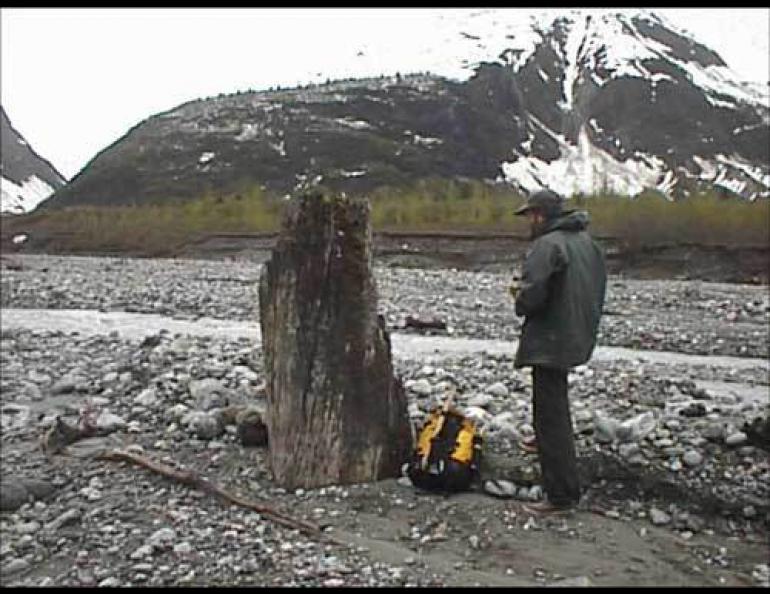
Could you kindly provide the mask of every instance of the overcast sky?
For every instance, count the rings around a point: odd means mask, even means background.
[[[438,30],[440,13],[455,19],[476,9],[41,9],[1,8],[0,99],[13,125],[40,155],[49,160],[67,179],[75,175],[91,158],[145,118],[197,98],[279,85],[286,87],[342,77],[401,73],[408,72],[418,49],[430,46],[430,39]],[[770,9],[669,9],[653,9],[718,53],[742,79],[766,83],[770,77]],[[523,9],[499,9],[508,18],[527,13]],[[388,51],[371,51],[364,61],[358,52],[377,47]],[[442,52],[440,42],[431,51]]]

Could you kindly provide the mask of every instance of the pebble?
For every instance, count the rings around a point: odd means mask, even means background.
[[[491,395],[500,398],[508,397],[509,393],[508,388],[501,382],[497,382],[489,386],[484,391]]]
[[[224,426],[214,414],[200,411],[195,411],[184,417],[182,424],[187,424],[191,432],[201,439],[208,440],[215,438],[222,434],[225,430]]]
[[[625,459],[630,459],[639,455],[641,452],[639,445],[635,443],[630,443],[626,444],[620,444],[618,448],[619,454]]]
[[[706,426],[702,433],[703,437],[711,441],[720,441],[724,436],[724,428],[722,423],[713,423],[713,422]]]
[[[178,403],[173,406],[167,409],[166,414],[166,419],[176,421],[181,421],[189,411],[189,407],[181,403]]]
[[[694,533],[700,532],[703,528],[705,524],[703,520],[700,518],[689,513],[685,523],[688,530]]]
[[[97,418],[95,423],[98,428],[105,431],[112,431],[121,429],[126,426],[126,421],[121,417],[104,410]]]
[[[229,391],[218,379],[209,377],[199,380],[192,381],[189,385],[189,391],[192,397],[196,401],[196,406],[199,410],[208,411],[215,408],[225,408],[229,403]]]
[[[703,457],[698,451],[694,450],[689,450],[684,453],[683,457],[683,461],[687,466],[692,467],[699,466],[703,461]]]
[[[182,542],[174,545],[173,548],[174,553],[181,555],[189,555],[193,550],[192,545],[188,542]]]
[[[753,569],[752,576],[757,583],[766,587],[770,587],[770,564],[766,563],[762,564],[756,564]]]
[[[667,524],[671,522],[671,516],[666,513],[665,512],[654,507],[651,507],[649,511],[650,522],[654,525],[663,525]]]
[[[491,416],[489,412],[482,408],[477,406],[470,406],[463,409],[463,413],[470,419],[480,425],[484,425],[491,420]]]
[[[424,379],[420,379],[407,386],[409,390],[420,396],[428,396],[432,394],[433,389],[431,384],[428,380]]]
[[[133,402],[139,406],[150,407],[155,406],[159,401],[157,394],[155,390],[151,388],[148,388],[143,390],[134,398]]]
[[[82,469],[78,463],[51,467],[50,481],[57,481],[57,496],[47,501],[48,508],[26,506],[0,519],[6,523],[1,536],[11,537],[13,546],[0,549],[3,566],[17,557],[32,566],[36,555],[56,555],[58,551],[85,549],[93,561],[96,550],[115,557],[115,566],[93,568],[93,583],[107,586],[207,584],[234,583],[245,570],[271,584],[310,585],[338,579],[344,585],[358,585],[369,580],[372,585],[391,585],[399,575],[406,583],[424,584],[433,578],[405,561],[403,570],[341,552],[352,571],[343,578],[333,573],[315,574],[312,569],[322,547],[253,514],[209,503],[197,493],[120,464],[102,464]],[[234,435],[226,435],[213,444],[223,449],[210,450],[210,440],[189,439],[182,419],[224,401],[215,398],[235,395],[234,386],[245,387],[256,392],[263,370],[252,341],[172,335],[153,329],[155,345],[138,349],[139,340],[130,341],[120,336],[91,338],[84,334],[9,332],[3,327],[3,386],[0,397],[25,393],[24,380],[43,387],[47,398],[51,381],[29,375],[32,369],[45,370],[53,379],[71,375],[66,400],[73,402],[70,416],[82,405],[81,398],[96,395],[102,412],[122,419],[126,433],[109,439],[125,439],[125,446],[169,462],[179,454],[186,464],[192,459],[213,478],[221,479],[230,470],[230,453],[242,451]],[[620,453],[620,460],[646,459],[652,471],[659,472],[679,485],[705,490],[718,486],[719,497],[739,502],[730,518],[738,530],[761,521],[765,510],[758,504],[750,505],[749,494],[761,501],[767,491],[760,450],[740,454],[716,445],[726,443],[748,417],[739,411],[740,398],[733,405],[714,397],[704,401],[709,411],[706,417],[677,415],[695,394],[693,386],[677,381],[678,406],[668,406],[669,393],[661,379],[669,374],[709,380],[724,380],[728,372],[706,366],[699,368],[673,362],[660,365],[644,361],[596,361],[589,368],[576,370],[570,395],[575,401],[576,432],[581,452]],[[10,286],[3,275],[3,304],[8,306],[49,304],[57,307],[91,307],[87,291],[99,296],[99,307],[113,307],[119,299],[137,311],[192,317],[216,314],[223,319],[253,320],[254,285],[213,281],[201,285],[200,277],[223,278],[237,262],[213,266],[208,262],[163,261],[161,266],[155,262],[105,258],[87,260],[92,270],[110,264],[125,278],[123,271],[139,266],[156,271],[153,275],[139,275],[129,291],[115,280],[115,273],[70,286],[65,294],[50,302],[38,292],[30,295],[20,289],[35,284],[36,272]],[[407,379],[410,413],[423,414],[430,399],[417,397],[416,382],[422,380],[425,394],[441,402],[450,376],[458,383],[461,403],[477,408],[476,413],[501,438],[489,441],[486,446],[517,461],[523,458],[513,442],[515,429],[522,434],[531,434],[531,376],[527,370],[513,370],[512,354],[504,356],[477,353],[470,357],[422,355],[414,360],[395,359],[396,371]],[[633,347],[634,336],[671,321],[663,312],[658,320],[638,317],[639,308],[626,297],[640,295],[639,302],[657,303],[659,288],[680,296],[683,290],[714,291],[711,287],[682,282],[678,289],[663,283],[647,294],[632,283],[633,289],[610,289],[610,306],[621,310],[617,302],[628,304],[623,316],[608,316],[603,322],[601,344]],[[496,307],[482,308],[489,320],[476,319],[463,308],[460,316],[450,307],[446,317],[460,336],[513,340],[518,333],[521,321]],[[714,353],[730,354],[738,338],[749,345],[748,354],[763,353],[749,331],[720,343],[706,338],[709,320],[708,311],[697,320],[705,326],[696,346],[693,334],[679,340],[679,325],[658,329],[654,347],[691,352],[712,348]],[[623,430],[609,437],[613,446],[603,445],[591,422],[593,411],[600,411],[620,425],[643,414],[653,407],[662,432],[637,438],[650,423],[639,424],[636,432]],[[236,491],[256,483],[254,494],[276,496],[278,505],[292,505],[290,496],[275,492],[259,455],[232,470]],[[385,284],[382,306],[387,316],[402,305],[399,295],[429,280],[441,288],[443,282],[429,274],[380,269],[377,273],[389,280],[398,279],[396,286]],[[689,533],[707,536],[703,520],[658,510],[648,514],[653,525],[661,519],[684,538]],[[396,504],[400,513],[424,513],[427,498],[416,497],[407,477],[400,478],[398,494],[403,504],[377,502],[385,514]],[[344,507],[336,508],[342,499],[341,490],[330,486],[321,519],[358,525],[359,515]],[[45,461],[20,454],[10,455],[3,441],[3,468],[33,473],[50,468]],[[158,538],[159,551],[149,542],[163,527],[167,512],[178,513],[173,538]],[[467,279],[496,279],[495,275],[471,275],[458,272],[464,284],[494,293],[493,288]],[[730,378],[736,382],[765,381],[759,373],[738,369]],[[215,397],[208,401],[190,385],[208,379]],[[411,545],[419,548],[419,543],[439,532],[421,525]],[[35,522],[45,525],[38,533],[19,534],[14,527]],[[376,496],[369,486],[350,488],[350,498],[359,506],[358,494]],[[310,489],[302,497],[313,510],[320,492]],[[528,501],[538,490],[522,485],[515,494]],[[487,537],[480,527],[474,539],[467,540],[468,548],[481,545]],[[678,474],[664,475],[673,458],[680,458]],[[72,266],[51,266],[51,273],[72,275]],[[467,539],[469,531],[448,530],[448,538]],[[198,284],[217,299],[200,300]],[[117,507],[112,498],[123,490],[127,499]],[[81,493],[102,493],[102,498],[89,502]],[[163,441],[169,452],[156,452],[152,445]],[[451,500],[461,513],[465,511],[461,497]],[[69,578],[55,579],[56,586],[75,579],[74,570]],[[520,522],[507,519],[506,524],[522,530]],[[39,429],[34,414],[28,432]],[[702,457],[700,464],[690,465],[694,453]],[[544,520],[541,529],[552,530],[551,519]],[[146,391],[155,397],[132,401]],[[484,302],[496,306],[495,299],[485,295]],[[182,279],[162,286],[170,276]],[[418,300],[426,299],[423,292],[413,291]],[[612,492],[612,480],[600,489]],[[258,269],[252,266],[250,275],[258,279]],[[184,430],[173,429],[164,431],[174,422]],[[538,530],[533,519],[525,529]],[[291,550],[282,551],[283,543],[292,544]],[[50,260],[54,262],[86,262],[79,260]],[[24,341],[38,350],[29,352]],[[730,470],[729,478],[722,475],[723,470]],[[74,524],[70,531],[59,528]],[[616,512],[621,519],[626,510]],[[88,571],[77,576],[86,579]],[[101,282],[107,290],[97,289]],[[151,299],[146,292],[155,290]]]
[[[80,493],[88,500],[86,501],[92,502],[99,501],[102,497],[102,492],[98,489],[90,486],[85,488],[81,489]]]
[[[151,555],[152,555],[154,548],[149,544],[144,544],[135,550],[129,557],[133,560],[137,560],[142,559]]]
[[[549,584],[549,586],[554,587],[574,587],[578,588],[582,587],[584,588],[593,587],[594,585],[591,579],[587,576],[579,576],[572,578],[568,578]]]
[[[52,521],[45,526],[46,530],[55,531],[68,524],[75,522],[81,518],[81,512],[77,509],[68,509]]]
[[[729,446],[739,446],[744,444],[747,440],[747,435],[740,431],[728,435],[725,439],[725,444]]]
[[[19,558],[15,558],[10,560],[3,564],[0,568],[0,573],[6,575],[10,575],[24,571],[30,568],[30,564],[26,560]]]
[[[164,527],[153,533],[149,538],[147,542],[149,545],[157,549],[163,549],[171,547],[176,537],[176,533],[172,528]]]
[[[543,497],[543,489],[541,485],[534,485],[528,490],[527,498],[531,501],[540,501]]]
[[[469,398],[467,402],[468,406],[479,407],[486,409],[492,403],[494,399],[492,395],[486,394],[477,394]]]
[[[22,534],[34,534],[39,531],[41,527],[39,523],[35,521],[25,522],[17,524],[15,528],[17,533]]]

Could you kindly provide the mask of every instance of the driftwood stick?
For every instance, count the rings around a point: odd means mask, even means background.
[[[121,450],[111,450],[101,454],[96,458],[105,460],[130,462],[185,485],[199,489],[218,496],[234,504],[257,512],[286,527],[298,529],[304,533],[314,536],[321,536],[328,539],[337,544],[343,544],[336,541],[324,533],[319,526],[287,516],[267,506],[262,505],[235,495],[191,471],[179,470],[146,457]]]

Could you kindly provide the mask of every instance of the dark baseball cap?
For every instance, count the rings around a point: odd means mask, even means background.
[[[552,216],[560,214],[564,200],[561,196],[550,190],[539,190],[529,197],[525,205],[515,211],[514,215],[523,215],[534,209],[541,210],[547,216]]]

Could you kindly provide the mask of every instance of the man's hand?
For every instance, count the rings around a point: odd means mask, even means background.
[[[515,301],[517,297],[521,287],[521,282],[517,279],[513,279],[508,289],[511,296]]]

